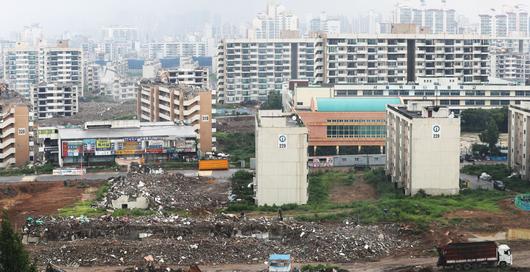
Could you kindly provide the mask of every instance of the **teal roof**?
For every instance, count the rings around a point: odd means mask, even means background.
[[[398,98],[316,98],[317,111],[320,112],[386,112],[386,104],[401,104],[401,100]]]

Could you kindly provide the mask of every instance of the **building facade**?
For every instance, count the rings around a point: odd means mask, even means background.
[[[147,55],[149,59],[157,59],[166,58],[183,57],[206,56],[208,55],[208,43],[204,41],[170,41],[166,42],[152,42],[147,45]]]
[[[39,52],[21,43],[17,43],[16,48],[9,49],[5,52],[4,61],[4,80],[9,83],[10,88],[26,98],[30,97],[31,88],[39,82]]]
[[[210,88],[209,79],[209,69],[205,67],[184,66],[180,68],[174,69],[169,69],[165,71],[167,74],[167,78],[168,82],[174,84],[178,84],[192,86],[200,88]]]
[[[203,153],[209,152],[214,149],[213,145],[214,139],[212,136],[216,129],[212,126],[216,122],[212,115],[212,105],[216,103],[212,98],[212,94],[210,90],[184,85],[155,83],[144,81],[140,83],[137,99],[137,109],[138,119],[142,121],[155,122],[163,121],[178,122],[182,122],[193,127],[198,134],[199,150]]]
[[[513,105],[509,107],[508,122],[508,130],[509,134],[508,139],[508,163],[511,169],[520,175],[523,180],[530,180],[530,159],[529,155],[530,125],[530,102],[526,102],[519,105]]]
[[[480,19],[480,34],[495,36],[500,38],[505,37],[528,37],[529,31],[529,21],[528,12],[517,6],[512,8],[508,8],[506,12],[488,13],[479,15]]]
[[[33,148],[34,144],[33,139],[33,126],[32,117],[28,105],[21,103],[8,103],[10,102],[0,100],[0,168],[4,168],[14,166],[21,167],[28,163],[33,162],[34,153]]]
[[[294,79],[307,80],[312,84],[404,84],[415,82],[419,77],[454,78],[461,84],[476,84],[488,82],[490,65],[489,56],[489,40],[478,36],[458,35],[395,34],[367,35],[358,35],[323,36],[313,39],[251,40],[223,40],[219,46],[217,68],[219,97],[226,103],[237,103],[250,100],[265,100],[270,91],[281,90],[283,83]]]
[[[266,11],[258,14],[253,20],[250,29],[248,29],[248,38],[257,39],[277,39],[283,37],[284,33],[298,32],[299,26],[298,17],[284,7],[271,2],[272,3],[268,3]]]
[[[397,188],[402,188],[406,195],[415,195],[421,190],[430,195],[453,195],[459,193],[459,184],[460,164],[459,160],[460,150],[460,119],[452,117],[448,108],[436,106],[425,106],[425,102],[416,103],[410,103],[406,106],[394,105],[387,105],[386,136],[386,152],[387,156],[385,170]]]
[[[58,117],[69,117],[75,115],[79,110],[79,93],[77,85],[61,83],[42,83],[32,89],[31,94],[31,103],[33,107],[33,111],[36,119],[48,119]]]
[[[125,120],[121,121],[98,121],[85,123],[83,127],[71,128],[57,128],[58,166],[73,165],[83,167],[114,162],[116,158],[133,159],[142,158],[147,163],[152,161],[157,162],[171,160],[193,160],[197,158],[196,135],[192,127],[178,125],[172,122],[141,122],[137,120]]]
[[[470,108],[495,108],[512,105],[518,105],[525,101],[530,101],[530,86],[516,85],[506,81],[494,82],[487,84],[458,84],[457,79],[447,78],[433,79],[435,78],[419,78],[416,84],[397,85],[389,84],[379,84],[369,85],[353,84],[355,85],[340,84],[318,87],[295,87],[292,91],[285,89],[284,94],[285,107],[290,108],[295,107],[308,109],[312,98],[314,97],[329,98],[355,98],[359,97],[380,98],[388,97],[401,98],[405,104],[409,101],[422,100],[430,101],[436,105],[448,107],[454,114],[459,114],[462,110]]]
[[[308,130],[308,136],[309,152],[310,156],[367,154],[368,153],[383,154],[385,142],[385,113],[387,104],[401,104],[400,98],[320,98],[316,97],[311,99],[310,110],[305,110],[298,108],[295,112],[301,119]]]
[[[307,178],[308,172],[307,161],[308,163],[307,148],[307,128],[296,121],[291,120],[289,115],[284,115],[280,110],[272,111],[259,111],[256,121],[256,174],[254,186],[256,204],[261,206],[265,205],[302,204],[306,204],[308,199],[308,194],[307,190],[308,184]]]

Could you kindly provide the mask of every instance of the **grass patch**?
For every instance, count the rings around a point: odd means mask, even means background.
[[[0,169],[0,176],[14,176],[42,174],[50,174],[52,173],[54,168],[52,164],[44,164],[46,165],[38,166],[32,166],[16,167],[10,168]]]
[[[95,193],[96,201],[100,201],[103,200],[103,199],[107,193],[110,187],[110,183],[108,182],[106,182],[102,185],[101,185]]]
[[[71,207],[67,207],[59,209],[59,216],[68,217],[72,216],[77,217],[84,215],[84,216],[91,217],[95,217],[100,216],[106,214],[106,211],[103,209],[93,207],[93,202],[91,201],[80,201],[76,203]]]
[[[484,172],[492,176],[493,179],[498,180],[504,179],[509,176],[512,172],[510,168],[505,164],[496,164],[492,165],[468,165],[464,166],[461,170],[463,173],[476,176],[480,175]]]
[[[348,270],[341,269],[340,267],[334,265],[322,264],[319,264],[315,265],[306,265],[302,266],[301,271],[304,272],[333,272],[331,271],[344,272]]]
[[[237,133],[217,132],[213,134],[217,141],[217,151],[225,153],[230,154],[230,162],[236,162],[242,160],[244,160],[248,165],[251,158],[255,157],[255,137],[254,133]]]
[[[352,185],[355,180],[355,176],[353,172],[326,171],[324,172],[320,172],[314,173],[309,175],[309,181],[308,188],[309,196],[308,203],[314,205],[322,204],[329,202],[329,191],[332,185],[335,184]]]
[[[498,202],[508,196],[506,192],[479,190],[465,190],[455,196],[428,196],[420,194],[413,196],[404,196],[400,191],[395,189],[392,183],[388,180],[382,169],[374,169],[364,173],[364,180],[375,188],[378,194],[378,200],[355,201],[347,204],[337,204],[329,202],[329,189],[332,184],[351,184],[355,182],[355,175],[351,172],[344,172],[330,171],[312,174],[309,179],[309,202],[306,206],[293,204],[280,206],[257,206],[250,202],[233,203],[225,210],[231,212],[239,212],[246,211],[270,213],[275,213],[280,209],[285,212],[284,214],[303,221],[341,221],[348,218],[362,224],[371,224],[388,222],[409,223],[415,224],[420,230],[425,229],[433,222],[441,224],[458,224],[459,220],[443,218],[445,213],[458,210],[479,210],[499,213],[500,209]]]

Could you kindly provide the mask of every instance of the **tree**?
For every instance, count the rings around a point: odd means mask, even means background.
[[[36,272],[37,270],[36,265],[30,263],[28,254],[23,247],[20,235],[12,229],[6,210],[3,210],[0,232],[0,272]]]
[[[282,109],[282,96],[280,92],[278,91],[273,91],[268,93],[267,101],[261,105],[260,109],[269,110],[278,109]]]
[[[492,117],[487,123],[486,129],[479,134],[479,137],[481,141],[488,144],[491,153],[495,153],[492,151],[496,150],[496,145],[498,141],[499,135],[499,131],[496,122],[495,122]]]

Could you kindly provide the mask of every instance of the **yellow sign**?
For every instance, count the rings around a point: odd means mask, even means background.
[[[125,150],[117,150],[116,149],[115,154],[120,155],[132,155],[136,154],[137,151],[135,150],[127,150],[123,149]]]
[[[109,149],[111,148],[111,144],[110,140],[97,140],[96,143],[96,149]]]

